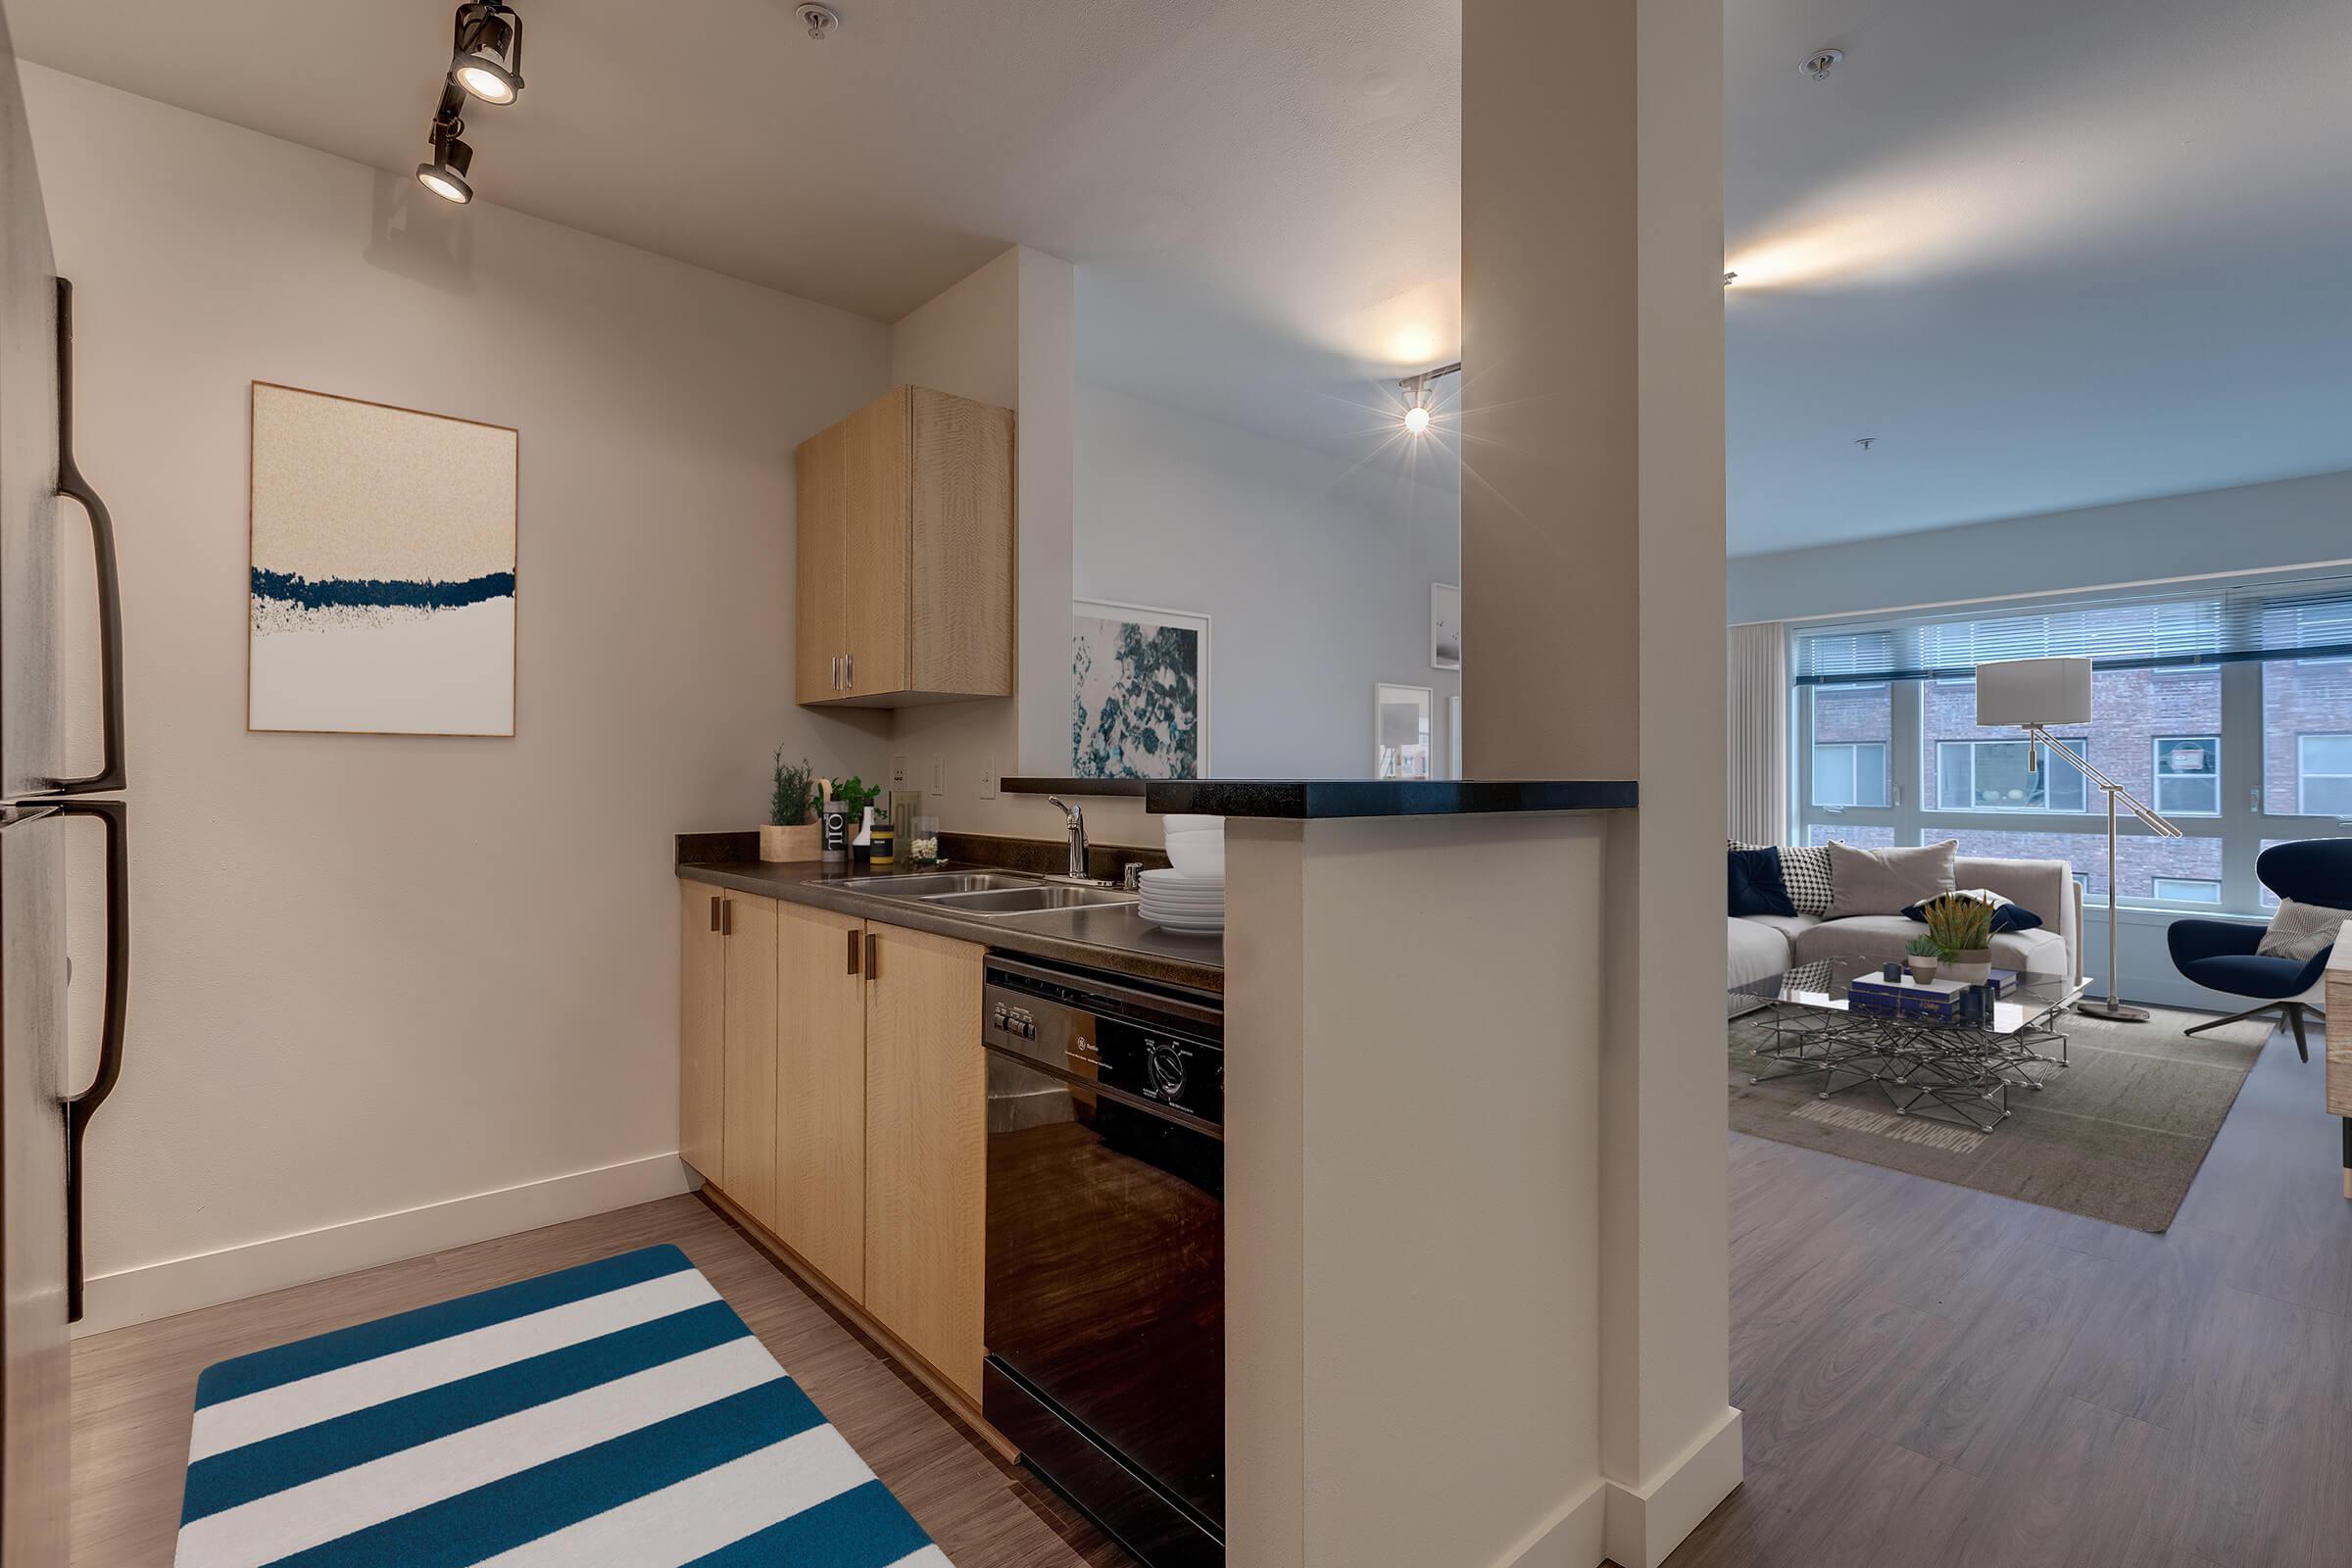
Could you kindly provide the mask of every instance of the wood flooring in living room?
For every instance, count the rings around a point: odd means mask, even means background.
[[[2339,1123],[2324,1113],[2320,1040],[2304,1065],[2283,1031],[2273,1035],[2169,1232],[2154,1236],[1784,1145],[1735,1135],[1732,1151],[1733,1402],[1745,1412],[1746,1481],[1669,1560],[1669,1568],[1969,1568],[1981,1564],[2081,1568],[2338,1568],[2352,1554],[2352,1203],[2341,1196]]]

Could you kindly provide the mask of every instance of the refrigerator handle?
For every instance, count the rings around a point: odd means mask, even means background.
[[[129,955],[126,816],[126,803],[111,800],[66,800],[53,803],[55,814],[96,816],[105,823],[107,903],[106,977],[100,1060],[90,1086],[65,1102],[67,1148],[68,1321],[78,1321],[83,1314],[84,1273],[82,1235],[82,1151],[87,1125],[118,1083],[122,1063]]]
[[[105,793],[125,788],[121,593],[114,527],[107,508],[77,467],[73,445],[73,284],[61,276],[56,281],[59,433],[57,496],[78,502],[88,516],[93,547],[98,603],[102,689],[102,758],[99,771],[85,777],[48,781],[47,792],[61,794]]]

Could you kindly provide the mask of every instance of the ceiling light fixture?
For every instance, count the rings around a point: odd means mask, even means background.
[[[806,26],[810,39],[820,41],[825,39],[842,24],[840,16],[826,4],[805,3],[797,7],[796,14]]]
[[[520,19],[510,6],[490,0],[474,0],[458,8],[455,20],[455,39],[450,78],[471,95],[493,105],[513,104],[522,88]]]
[[[452,81],[445,83],[444,93],[429,133],[433,158],[416,166],[415,174],[421,185],[444,199],[461,206],[470,201],[473,192],[466,176],[470,165],[473,150],[462,137],[465,126],[462,112],[466,94]]]
[[[1432,420],[1432,411],[1429,405],[1430,383],[1443,376],[1459,373],[1462,368],[1458,361],[1400,380],[1398,384],[1407,396],[1407,405],[1402,414],[1402,423],[1407,432],[1417,436],[1428,431]]]
[[[1800,68],[1804,74],[1816,81],[1823,80],[1844,58],[1844,51],[1837,48],[1823,48],[1815,51],[1807,57]]]

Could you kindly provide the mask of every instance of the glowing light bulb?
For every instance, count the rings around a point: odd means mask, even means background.
[[[1423,433],[1428,429],[1431,421],[1431,413],[1425,406],[1416,405],[1405,412],[1404,422],[1407,431],[1417,435]]]

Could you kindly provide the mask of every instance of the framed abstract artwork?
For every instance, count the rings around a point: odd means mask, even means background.
[[[247,723],[249,730],[509,737],[514,733],[518,434],[514,429],[257,381],[252,388]]]
[[[1072,774],[1079,777],[1127,778],[1193,778],[1208,776],[1209,617],[1203,614],[1115,603],[1080,600],[1073,603]]]

